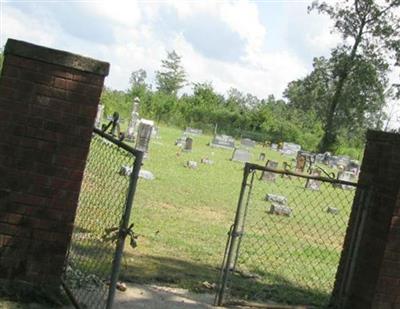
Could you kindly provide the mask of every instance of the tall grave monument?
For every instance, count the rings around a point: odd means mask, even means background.
[[[103,117],[104,109],[104,105],[100,104],[99,103],[96,116],[95,121],[95,127],[99,129],[101,129]]]
[[[137,97],[136,96],[133,100],[133,106],[131,114],[131,118],[128,127],[127,132],[126,139],[130,141],[134,141],[136,137],[136,133],[138,128],[140,119],[139,118],[139,109],[140,99]]]

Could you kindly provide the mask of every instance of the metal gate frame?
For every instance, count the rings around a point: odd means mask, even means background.
[[[331,296],[329,303],[332,308],[342,308],[346,304],[350,285],[354,271],[354,266],[358,251],[362,233],[364,229],[365,221],[367,215],[369,202],[371,199],[371,188],[367,188],[355,183],[336,179],[318,176],[305,175],[286,170],[279,170],[246,162],[244,168],[240,192],[234,221],[229,230],[220,272],[217,291],[215,297],[214,306],[223,306],[225,293],[229,274],[235,271],[247,214],[251,192],[255,175],[255,171],[270,172],[276,174],[292,176],[336,184],[350,186],[357,188],[363,188],[363,190],[357,190],[355,195],[349,220],[354,217],[352,224],[354,225],[350,232],[348,251],[348,255],[345,261],[342,273],[344,280],[342,279],[334,300]],[[249,188],[246,201],[244,201],[247,187]],[[251,174],[250,182],[247,181]]]
[[[119,276],[124,245],[126,237],[132,232],[129,223],[139,175],[140,168],[141,168],[144,156],[144,152],[135,149],[101,130],[94,128],[94,133],[102,137],[107,141],[124,150],[135,158],[133,163],[132,170],[130,175],[129,184],[125,200],[125,204],[118,229],[116,242],[111,269],[111,274],[106,305],[105,309],[112,309],[114,300],[116,288]],[[75,308],[80,309],[82,308],[74,296],[73,293],[64,280],[62,280],[62,285]],[[69,251],[66,257],[65,265],[67,265],[69,255]]]

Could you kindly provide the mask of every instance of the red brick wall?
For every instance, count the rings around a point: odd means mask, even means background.
[[[108,73],[108,64],[68,53],[9,39],[5,48],[5,56],[0,83],[0,252],[0,277],[4,279],[27,281],[35,284],[58,285],[68,245],[70,240],[81,183],[98,104],[104,78]]]
[[[400,223],[399,219],[400,211],[400,135],[392,133],[369,131],[367,135],[367,143],[362,164],[359,183],[368,187],[370,192],[370,198],[366,212],[365,224],[360,239],[360,248],[356,257],[353,278],[349,283],[349,289],[347,295],[347,304],[344,308],[381,309],[387,309],[400,308]],[[355,212],[352,212],[347,233],[335,286],[334,295],[337,296],[339,286],[348,279],[343,277],[342,271],[346,262],[350,259],[349,255],[350,235],[354,228]]]

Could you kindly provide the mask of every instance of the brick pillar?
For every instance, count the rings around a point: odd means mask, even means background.
[[[355,260],[353,279],[349,281],[348,298],[346,309],[389,309],[400,308],[400,134],[372,131],[367,132],[367,142],[359,179],[360,184],[369,186],[372,191],[366,212],[365,224],[361,234],[359,250]],[[340,287],[349,278],[344,278],[341,272],[346,262],[350,261],[349,252],[349,239],[354,228],[352,224],[355,220],[356,212],[352,212],[335,285],[334,297]]]
[[[72,230],[85,163],[87,156],[103,81],[109,70],[110,64],[66,52],[9,39],[6,44],[4,52],[5,56],[0,83],[0,276],[3,282],[13,283],[19,282],[34,286],[59,287],[63,265]]]

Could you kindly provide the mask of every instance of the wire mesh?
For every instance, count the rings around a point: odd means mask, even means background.
[[[125,209],[130,180],[129,175],[132,169],[135,158],[133,154],[101,136],[94,134],[91,143],[83,179],[72,238],[65,273],[66,284],[82,308],[105,308],[108,296],[112,271],[112,265],[116,249],[116,244],[123,214]]]
[[[246,189],[239,215],[237,236],[234,240],[232,262],[225,266],[228,274],[224,298],[226,304],[238,299],[262,302],[275,302],[287,304],[299,304],[322,308],[327,306],[331,295],[356,190],[355,185],[324,181],[323,179],[307,179],[287,173],[264,172],[253,169],[246,182]]]

